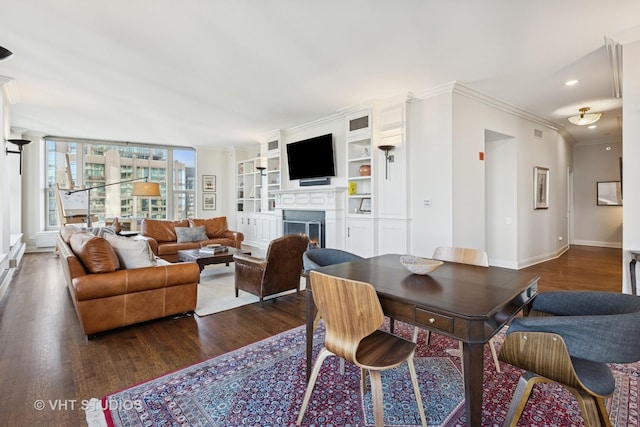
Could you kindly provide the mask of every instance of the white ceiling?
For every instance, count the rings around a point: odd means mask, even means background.
[[[111,0],[102,2],[81,0],[0,0],[0,45],[15,53],[0,63],[0,75],[14,79],[10,120],[12,129],[62,136],[207,147],[254,143],[266,132],[301,125],[330,115],[345,107],[408,92],[418,93],[455,80],[566,128],[577,143],[621,141],[621,100],[614,97],[604,37],[613,37],[640,26],[640,0],[454,0],[228,0]],[[569,124],[566,119],[584,105],[605,114],[594,131]],[[562,84],[573,77],[581,82],[570,89]]]

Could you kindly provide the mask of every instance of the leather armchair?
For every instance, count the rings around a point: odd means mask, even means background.
[[[307,250],[309,242],[307,235],[289,234],[271,241],[264,259],[242,254],[234,254],[235,272],[235,294],[238,298],[239,290],[243,290],[259,297],[261,306],[264,306],[264,297],[295,289],[299,297],[300,285],[300,280],[303,269],[302,255]]]

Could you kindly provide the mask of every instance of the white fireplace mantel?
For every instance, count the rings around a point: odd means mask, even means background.
[[[333,186],[324,188],[316,187],[289,189],[276,191],[276,210],[294,209],[311,210],[344,210],[344,195],[346,191],[346,187],[336,187]]]
[[[283,227],[283,210],[300,210],[321,211],[325,211],[325,228],[326,246],[334,248],[343,248],[345,241],[345,211],[346,187],[325,186],[321,187],[303,187],[276,191],[275,213],[277,220],[280,233],[282,233]]]

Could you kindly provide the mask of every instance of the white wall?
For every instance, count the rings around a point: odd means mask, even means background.
[[[410,124],[411,163],[412,250],[416,255],[429,256],[437,246],[452,246],[486,249],[486,209],[485,162],[479,158],[479,153],[485,151],[485,131],[511,136],[517,147],[517,165],[509,172],[517,174],[509,178],[517,184],[517,218],[511,218],[518,225],[505,231],[504,242],[494,242],[493,246],[499,248],[500,260],[493,259],[493,263],[513,268],[518,268],[555,257],[566,247],[567,221],[567,196],[566,173],[571,160],[569,144],[553,129],[541,120],[525,118],[523,113],[496,100],[487,98],[459,84],[449,87],[453,94],[439,93],[413,103]],[[533,166],[541,166],[550,168],[550,208],[545,210],[533,210]],[[501,247],[512,247],[517,238],[517,252],[505,259],[507,252]],[[424,199],[432,200],[432,208],[423,208]],[[534,136],[534,130],[543,130],[542,138]],[[512,215],[512,211],[503,213],[505,222],[508,215]]]
[[[630,42],[623,45],[623,88],[624,92],[623,101],[623,214],[624,221],[623,236],[623,291],[629,293],[630,287],[628,266],[630,258],[629,251],[636,251],[640,250],[640,203],[640,191],[637,190],[636,183],[640,182],[640,169],[637,165],[640,154],[640,79],[636,76],[640,76],[640,40],[636,37],[634,41]]]
[[[495,265],[510,265],[517,261],[518,247],[517,229],[518,221],[518,191],[517,180],[512,178],[517,176],[517,140],[512,137],[488,130],[485,130],[485,180],[486,202],[486,252],[491,255],[491,263]]]
[[[453,245],[452,160],[452,96],[450,92],[440,92],[432,96],[414,100],[410,106],[408,125],[408,163],[411,173],[408,182],[410,225],[410,253],[418,256],[431,257],[436,246],[449,246]],[[430,207],[425,207],[425,202],[430,203]]]
[[[0,200],[2,200],[2,206],[0,209],[0,272],[8,267],[8,260],[3,260],[1,255],[9,252],[10,216],[10,204],[6,202],[9,200],[10,190],[9,172],[7,165],[7,156],[2,155],[0,158]],[[9,119],[8,102],[4,94],[4,81],[0,78],[0,130],[2,134],[2,151],[10,144],[4,141],[9,137]]]
[[[574,240],[574,244],[622,248],[622,216],[623,208],[619,206],[598,206],[596,198],[596,183],[600,181],[620,181],[619,159],[622,155],[622,142],[612,144],[579,145],[574,148]]]
[[[229,193],[233,194],[235,178],[233,172],[235,169],[235,159],[228,150],[198,148],[197,152],[196,175],[198,191],[196,205],[197,203],[196,218],[209,218],[223,216],[227,216],[229,222],[235,214],[234,200],[230,202]],[[202,175],[214,175],[216,178],[216,210],[203,210]]]

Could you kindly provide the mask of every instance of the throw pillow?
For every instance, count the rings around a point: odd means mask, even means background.
[[[197,227],[175,227],[177,238],[177,243],[196,242],[206,240],[208,240],[207,234],[204,226],[199,226]]]
[[[102,227],[97,227],[87,228],[86,230],[92,234],[98,237],[104,237],[108,234],[115,235],[115,230],[110,226],[104,226]]]
[[[208,219],[190,219],[189,222],[192,227],[197,226],[205,226],[207,235],[209,239],[224,237],[228,230],[227,219],[225,215],[221,217],[216,217]]]
[[[103,238],[95,236],[87,232],[77,232],[71,236],[69,243],[73,251],[90,273],[102,273],[113,272],[120,268],[119,259],[111,245]]]
[[[130,238],[118,236],[114,234],[105,235],[106,240],[110,243],[119,259],[121,268],[124,269],[132,269],[146,267],[150,267],[155,265],[154,257],[147,241],[142,239]]]

